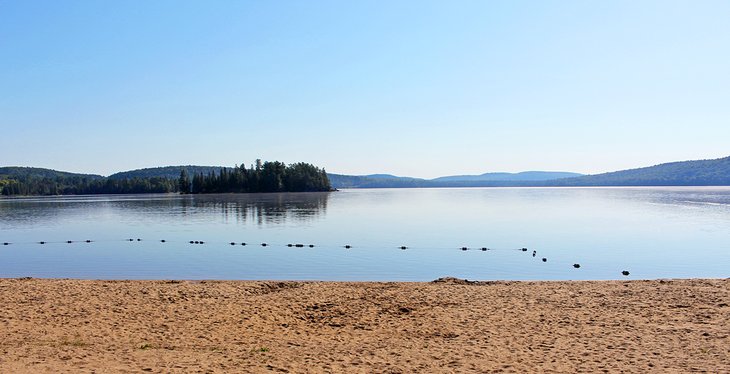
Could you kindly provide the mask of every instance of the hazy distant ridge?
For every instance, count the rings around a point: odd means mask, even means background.
[[[661,164],[653,166],[579,177],[556,180],[548,184],[555,186],[689,186],[730,185],[730,157],[717,159],[674,162]]]
[[[447,176],[437,178],[430,180],[436,182],[447,182],[480,181],[542,181],[583,176],[583,174],[570,172],[533,171],[524,171],[526,172],[512,173],[486,173],[479,175],[469,175]]]
[[[415,188],[438,187],[488,187],[511,186],[529,186],[538,185],[548,181],[570,177],[581,176],[583,174],[567,172],[533,171],[516,173],[487,173],[479,175],[467,175],[447,176],[431,179],[425,179],[406,177],[401,177],[388,174],[377,174],[358,176],[353,176],[337,174],[328,174],[334,188]]]

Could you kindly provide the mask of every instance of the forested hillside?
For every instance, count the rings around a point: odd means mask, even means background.
[[[147,168],[121,172],[110,175],[108,178],[113,179],[151,178],[156,177],[172,179],[177,179],[180,175],[181,170],[185,170],[188,175],[193,175],[202,174],[207,175],[212,172],[217,173],[224,167],[220,166],[203,166],[185,165],[183,166],[171,166]]]
[[[76,177],[92,179],[103,179],[104,177],[100,175],[90,174],[84,174],[65,172],[42,168],[26,167],[20,167],[12,166],[10,167],[0,167],[0,179],[7,179],[11,177],[16,178],[45,178],[68,177]]]
[[[179,192],[192,193],[264,192],[329,191],[331,187],[325,171],[312,165],[304,163],[297,163],[288,166],[280,162],[262,162],[258,160],[249,170],[242,166],[229,168],[198,166],[175,166],[145,169],[119,173],[106,177],[98,175],[78,174],[41,168],[11,167],[0,168],[0,194],[7,196],[110,194],[165,193]]]
[[[148,178],[110,179],[99,175],[71,173],[41,168],[19,167],[2,167],[0,171],[0,193],[5,196],[60,195],[104,194],[155,193],[173,192],[177,191],[177,183],[175,179],[159,178]]]
[[[553,186],[689,186],[730,185],[730,156],[719,159],[675,162],[662,164],[654,166],[580,177],[563,179],[552,181],[547,184]]]

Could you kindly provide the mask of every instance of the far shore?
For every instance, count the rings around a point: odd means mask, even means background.
[[[344,373],[481,372],[730,372],[730,279],[710,279],[632,281],[470,282],[454,279],[425,283],[231,281],[113,281],[21,278],[0,280],[0,373],[111,372],[221,372],[340,372]]]

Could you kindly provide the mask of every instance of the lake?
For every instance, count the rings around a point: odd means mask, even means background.
[[[227,279],[428,281],[445,276],[482,280],[576,280],[597,279],[713,278],[730,276],[730,187],[645,188],[484,188],[420,189],[357,189],[326,193],[195,195],[118,195],[0,199],[0,277],[35,277],[101,279]],[[628,278],[621,274],[622,270],[630,271]]]

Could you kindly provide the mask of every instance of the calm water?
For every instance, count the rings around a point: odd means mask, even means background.
[[[505,188],[346,190],[333,193],[184,196],[173,195],[64,197],[0,200],[0,245],[0,265],[0,277],[59,277],[113,279],[233,279],[396,280],[429,281],[445,275],[471,279],[624,279],[621,270],[630,270],[629,279],[683,277],[730,277],[730,188]],[[290,244],[306,244],[304,248],[286,247]],[[188,244],[192,239],[206,244]],[[527,246],[528,253],[516,250]],[[489,252],[476,249],[488,246]]]

